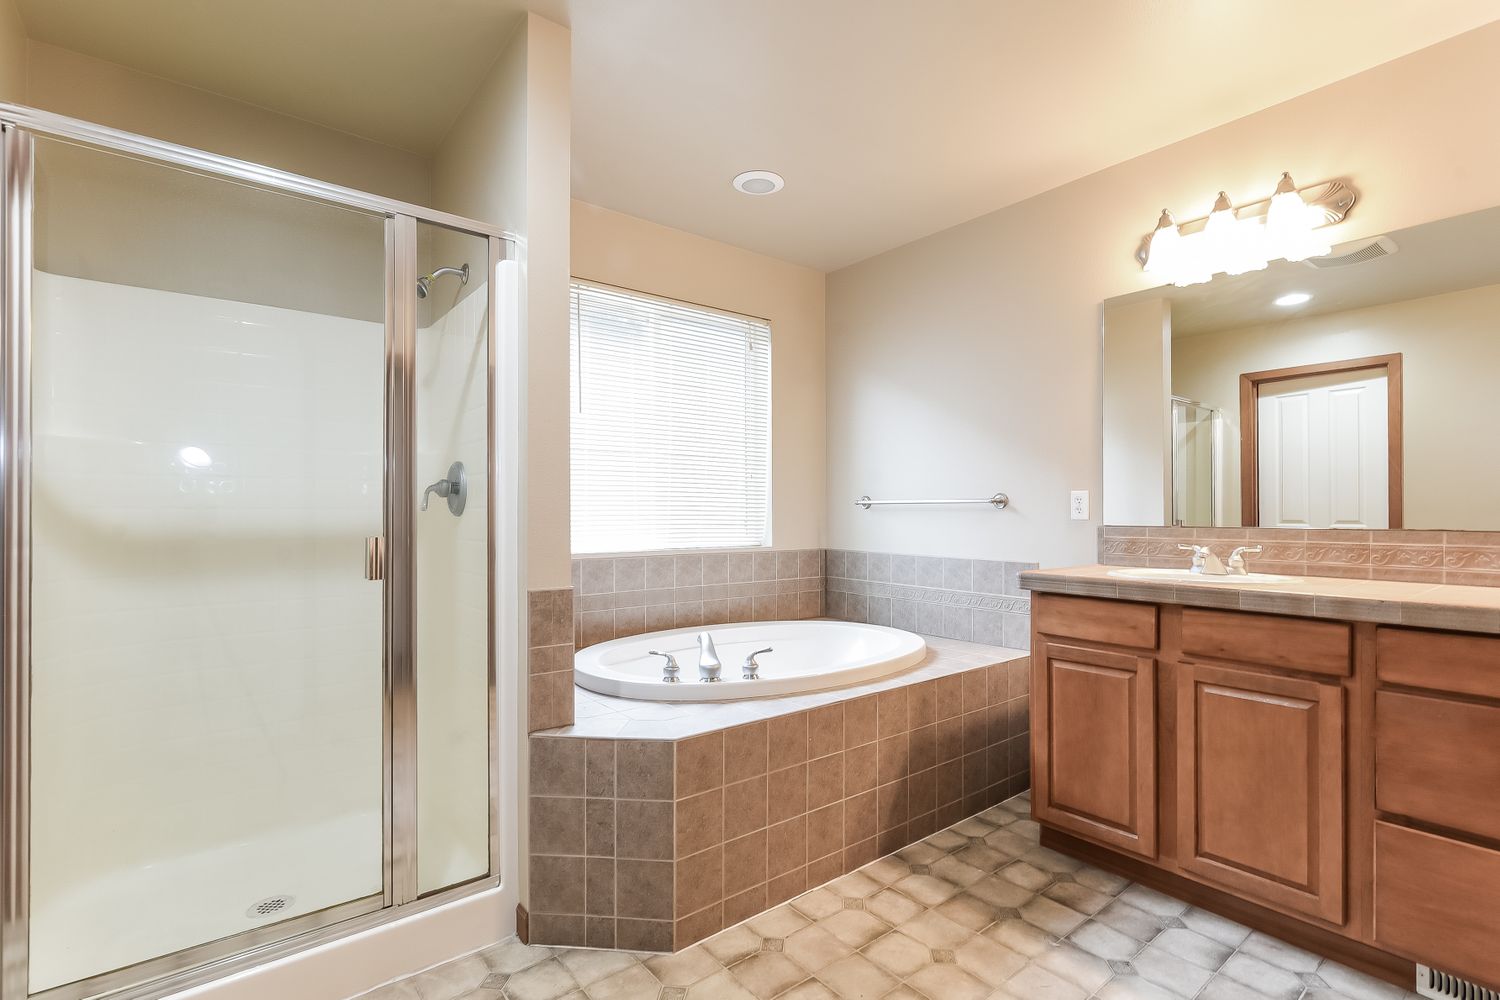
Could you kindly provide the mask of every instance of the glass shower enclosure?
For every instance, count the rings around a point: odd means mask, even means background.
[[[0,1000],[153,995],[499,882],[493,475],[497,308],[514,308],[505,287],[514,241],[494,227],[25,109],[3,107],[4,342],[0,347],[0,515],[3,519],[3,923],[0,927]]]
[[[1173,396],[1171,403],[1172,435],[1171,480],[1171,523],[1176,526],[1210,527],[1218,523],[1218,464],[1222,415],[1220,411],[1195,401]]]

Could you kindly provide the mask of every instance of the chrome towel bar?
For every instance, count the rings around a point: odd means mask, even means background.
[[[998,492],[989,497],[976,499],[907,499],[873,500],[866,494],[855,501],[855,505],[867,510],[873,506],[896,505],[948,505],[971,504],[987,504],[998,510],[1006,508],[1010,499],[1005,493]]]

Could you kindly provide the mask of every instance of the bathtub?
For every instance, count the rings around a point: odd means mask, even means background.
[[[736,623],[661,631],[614,640],[587,647],[575,654],[575,683],[599,694],[642,700],[680,702],[727,701],[821,691],[882,678],[919,664],[926,656],[926,644],[919,635],[889,627],[832,621],[813,620]],[[704,683],[699,680],[699,633],[711,633],[723,667],[720,683]],[[649,655],[650,649],[674,655],[681,671],[679,683],[663,683],[664,658]],[[760,680],[742,680],[742,664],[749,653],[769,647],[774,651],[758,656]]]

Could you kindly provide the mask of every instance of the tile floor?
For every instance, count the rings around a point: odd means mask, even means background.
[[[513,940],[364,995],[363,1000],[869,1000],[1333,1000],[1406,1000],[1414,995],[1044,848],[1023,794],[674,955],[530,947]]]

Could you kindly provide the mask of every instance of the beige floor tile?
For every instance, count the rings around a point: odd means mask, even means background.
[[[858,949],[863,947],[890,930],[890,926],[872,914],[864,910],[851,910],[847,909],[818,922],[818,926],[838,939],[851,948]]]
[[[894,887],[917,902],[925,906],[934,906],[957,894],[960,890],[958,886],[945,880],[928,875],[913,874],[897,882]]]
[[[1051,875],[1022,860],[1018,860],[1000,869],[997,874],[1002,878],[1032,892],[1039,892],[1053,880]]]
[[[984,878],[989,872],[951,856],[945,856],[929,865],[930,874],[949,882],[961,886],[968,886]]]
[[[1056,939],[1052,936],[1019,918],[1001,920],[985,930],[985,936],[998,943],[1029,957],[1034,957],[1056,944]]]
[[[1098,992],[1098,1000],[1182,1000],[1176,995],[1138,976],[1127,975],[1116,977]]]
[[[675,954],[653,956],[646,959],[644,964],[665,986],[686,987],[724,969],[719,961],[701,945],[695,945]]]
[[[585,987],[584,991],[589,1000],[658,1000],[662,986],[661,982],[641,964],[634,962],[631,966],[599,980]]]
[[[553,1000],[575,990],[577,984],[561,963],[554,958],[532,966],[511,976],[505,986],[505,993],[516,1000]]]
[[[893,855],[880,858],[860,869],[860,873],[883,884],[888,885],[898,881],[910,874],[910,864]]]
[[[829,916],[843,908],[843,901],[841,897],[825,888],[820,887],[793,899],[789,904],[813,921]]]
[[[950,830],[945,829],[930,836],[924,842],[942,851],[954,851],[971,842],[969,838]]]
[[[1160,918],[1179,916],[1188,909],[1188,905],[1180,901],[1151,889],[1138,885],[1131,885],[1118,896],[1121,901]]]
[[[867,958],[856,954],[832,964],[818,973],[817,978],[844,1000],[872,1000],[883,997],[897,986],[897,981]]]
[[[553,949],[537,946],[529,946],[522,943],[517,939],[513,938],[478,953],[478,955],[492,971],[507,974],[513,974],[547,959],[553,956]]]
[[[1143,943],[1153,940],[1163,930],[1163,924],[1160,918],[1118,899],[1096,915],[1095,919]]]
[[[937,964],[927,966],[909,978],[909,984],[929,997],[938,997],[944,1000],[981,1000],[991,994],[991,988],[958,966],[949,964]]]
[[[788,905],[781,905],[748,920],[746,926],[763,938],[784,938],[809,924],[809,919]]]
[[[1083,867],[1083,863],[1075,859],[1045,847],[1036,847],[1022,856],[1024,860],[1042,870],[1057,874],[1066,873],[1070,874],[1077,871]]]
[[[1270,964],[1247,953],[1237,953],[1226,961],[1217,979],[1230,978],[1245,987],[1255,990],[1264,997],[1282,1000],[1297,1000],[1307,985],[1298,975]]]
[[[783,994],[781,1000],[839,1000],[838,996],[825,985],[815,979],[809,979]]]
[[[595,982],[638,964],[634,956],[627,952],[585,949],[571,949],[558,952],[557,959],[569,972],[580,986],[586,987]]]
[[[994,849],[981,842],[970,842],[953,853],[953,858],[986,874],[994,872],[1012,860],[1010,856]]]
[[[955,957],[958,964],[970,973],[993,987],[998,987],[1018,972],[1028,963],[1026,957],[1015,951],[982,936],[974,936],[955,950]]]
[[[1032,899],[1037,894],[997,875],[990,875],[968,887],[968,893],[999,909],[1018,909]]]
[[[1086,916],[1052,900],[1038,896],[1020,908],[1022,919],[1059,938],[1064,937],[1083,923]]]
[[[1188,928],[1233,948],[1238,948],[1249,937],[1250,929],[1231,920],[1201,909],[1191,908],[1182,914],[1180,918]]]
[[[885,884],[877,881],[859,871],[855,871],[833,881],[826,887],[843,898],[864,898],[870,896],[884,888]]]
[[[1087,887],[1113,896],[1117,895],[1130,885],[1129,880],[1117,875],[1094,868],[1085,866],[1074,873],[1075,881]]]
[[[907,936],[916,940],[934,949],[954,949],[960,946],[971,937],[973,932],[968,928],[951,920],[934,910],[928,910],[897,928]]]
[[[1295,973],[1316,972],[1323,961],[1320,957],[1259,932],[1253,932],[1240,946],[1240,950],[1278,967]]]
[[[1086,1000],[1088,994],[1077,986],[1034,964],[1029,964],[1003,985],[1004,991],[1019,1000]]]
[[[962,893],[936,907],[936,912],[974,932],[978,932],[995,921],[997,915],[995,907],[968,893]]]
[[[784,941],[783,952],[807,972],[813,973],[852,953],[853,949],[823,928],[812,924],[796,932]]]
[[[1030,841],[1006,827],[986,835],[983,839],[986,845],[1010,858],[1020,858],[1035,845]]]
[[[861,953],[898,978],[904,979],[924,967],[932,964],[932,948],[898,931],[893,931],[868,945]]]
[[[893,926],[903,923],[920,913],[923,907],[898,891],[891,889],[884,889],[865,901],[865,909]]]
[[[709,977],[690,987],[687,993],[688,1000],[758,1000],[747,990],[726,970]]]
[[[702,947],[714,958],[727,967],[760,950],[762,939],[746,926],[741,925],[714,935],[702,942]]]
[[[1099,989],[1113,977],[1114,973],[1107,962],[1073,945],[1064,942],[1040,955],[1036,960],[1038,964],[1091,994]]]
[[[730,968],[731,975],[743,986],[760,1000],[769,1000],[807,978],[807,973],[802,967],[780,952],[763,951],[749,957]]]
[[[1132,961],[1132,966],[1145,978],[1159,986],[1185,997],[1195,997],[1211,977],[1211,973],[1158,947],[1154,943],[1145,948]]]
[[[1077,911],[1087,914],[1097,913],[1113,901],[1113,896],[1091,889],[1075,881],[1058,881],[1044,889],[1042,894]]]
[[[1141,942],[1105,924],[1092,920],[1080,926],[1069,935],[1068,940],[1075,945],[1105,961],[1128,961],[1144,946]]]

